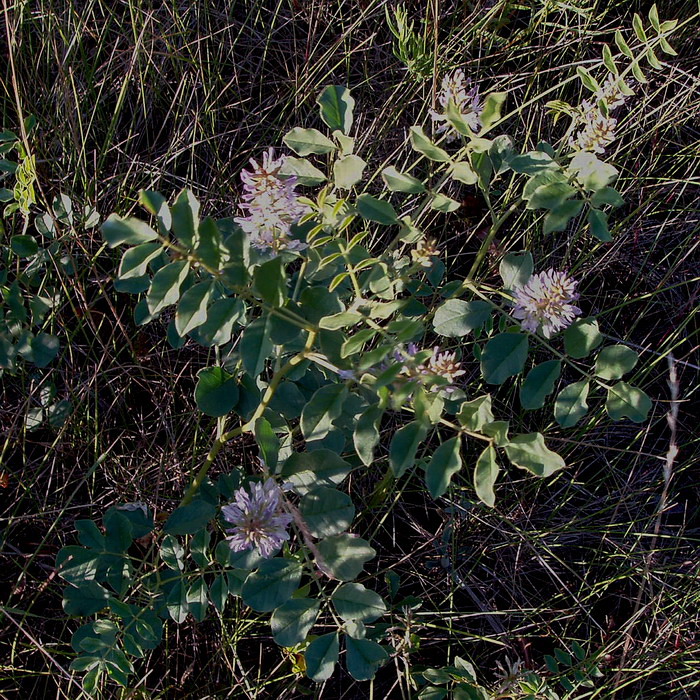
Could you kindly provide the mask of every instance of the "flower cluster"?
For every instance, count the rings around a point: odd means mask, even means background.
[[[524,286],[514,289],[515,306],[513,316],[520,320],[523,329],[534,332],[540,329],[545,337],[549,338],[556,332],[565,328],[571,324],[577,315],[581,314],[581,310],[571,303],[579,298],[575,290],[577,282],[564,273],[551,269],[532,276]]]
[[[480,129],[480,118],[483,108],[480,98],[478,86],[470,87],[470,81],[466,79],[462,69],[458,69],[444,76],[438,98],[438,102],[445,111],[450,101],[454,103],[457,109],[469,127],[475,132]],[[439,125],[436,129],[437,134],[447,132],[446,140],[450,142],[458,138],[458,133],[452,128],[444,114],[440,114],[431,109],[431,118]]]
[[[244,488],[238,489],[234,496],[234,502],[222,507],[222,514],[225,520],[232,524],[233,528],[226,530],[230,535],[227,539],[232,550],[237,551],[249,550],[256,547],[262,556],[269,559],[289,537],[288,529],[293,517],[283,511],[280,488],[272,478],[268,478],[264,483],[250,483],[250,493]]]
[[[455,352],[445,351],[441,352],[439,347],[434,347],[430,356],[425,362],[412,361],[420,351],[415,343],[409,343],[405,351],[395,351],[394,358],[398,361],[403,362],[401,374],[409,379],[430,385],[432,391],[437,391],[442,388],[449,392],[454,391],[453,383],[459,377],[465,374],[465,370],[461,369],[461,363],[457,361]],[[439,383],[433,383],[437,379]],[[448,386],[443,385],[447,382]]]
[[[440,253],[435,240],[431,238],[422,238],[417,244],[415,249],[411,251],[411,256],[414,262],[419,264],[422,267],[429,268],[432,266],[433,262],[432,258],[438,256]]]
[[[574,148],[584,151],[591,151],[595,153],[604,153],[606,148],[615,138],[616,119],[610,116],[610,111],[624,104],[626,97],[622,89],[622,84],[620,79],[610,73],[601,87],[596,92],[593,100],[586,100],[582,102],[581,128],[576,137],[571,139],[570,145]],[[598,106],[601,101],[606,107],[606,114]]]
[[[247,216],[235,218],[236,222],[249,234],[251,244],[261,251],[275,255],[284,250],[301,250],[306,247],[305,243],[291,237],[291,228],[309,209],[300,203],[295,192],[296,178],[292,177],[281,178],[280,172],[286,160],[285,155],[275,159],[274,151],[271,147],[263,156],[261,164],[251,158],[252,171],[244,170],[240,173],[244,192],[240,206]]]

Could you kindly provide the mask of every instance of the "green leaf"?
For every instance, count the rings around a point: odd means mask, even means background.
[[[542,434],[538,433],[529,434],[517,435],[505,446],[505,452],[512,463],[518,467],[527,470],[540,477],[546,477],[567,466],[561,456],[546,447]]]
[[[597,156],[589,152],[582,151],[575,155],[570,164],[569,169],[575,173],[578,180],[584,187],[587,191],[597,192],[604,188],[615,180],[620,172],[613,166],[600,160]]]
[[[299,155],[304,156],[312,154],[325,154],[333,151],[337,148],[332,141],[318,130],[311,128],[307,128],[295,127],[286,134],[283,138],[283,142],[292,150]]]
[[[238,401],[239,393],[236,378],[221,367],[211,367],[200,370],[195,391],[195,401],[199,409],[207,415],[217,417],[225,415],[231,411]]]
[[[105,538],[94,521],[87,519],[81,519],[75,521],[74,525],[78,534],[79,541],[86,547],[104,551],[105,543]]]
[[[409,130],[411,144],[414,150],[422,154],[430,160],[438,162],[447,162],[451,159],[448,153],[434,144],[420,126],[411,126]]]
[[[652,405],[649,397],[645,392],[624,382],[621,381],[609,388],[606,403],[606,410],[611,419],[616,421],[621,420],[626,417],[636,423],[640,423],[645,421]]]
[[[305,159],[288,156],[285,161],[279,172],[282,177],[295,176],[297,183],[301,186],[315,186],[321,184],[327,180],[326,175],[309,161]]]
[[[38,244],[35,238],[30,235],[19,234],[11,237],[10,242],[10,247],[15,254],[22,258],[30,257],[36,254],[39,250]]]
[[[171,209],[172,221],[172,230],[180,243],[189,249],[193,248],[197,242],[199,223],[199,216],[200,204],[191,191],[187,189],[183,189],[179,194],[174,203]]]
[[[94,579],[97,572],[99,561],[99,552],[74,545],[62,547],[56,558],[56,570],[59,576],[68,582],[77,585],[84,581]]]
[[[334,577],[342,581],[350,581],[357,577],[362,572],[365,563],[376,556],[376,552],[365,539],[346,534],[341,534],[324,538],[317,545],[326,567]]]
[[[307,598],[295,598],[288,601],[274,610],[271,619],[271,628],[275,642],[282,647],[291,647],[302,643],[315,623],[320,609],[320,601]]]
[[[206,616],[209,603],[208,600],[208,588],[203,578],[199,576],[188,589],[186,594],[188,607],[193,616],[196,621],[201,622]]]
[[[207,320],[207,307],[213,293],[214,288],[212,282],[208,281],[198,283],[186,290],[179,301],[175,317],[175,328],[178,334],[183,337],[192,330],[202,325]]]
[[[254,427],[255,438],[260,450],[259,458],[266,467],[274,473],[278,462],[278,458],[280,447],[280,441],[269,422],[265,417],[261,417],[256,420]]]
[[[63,605],[64,612],[68,615],[85,616],[89,616],[98,612],[107,606],[110,595],[107,590],[94,580],[90,580],[80,583],[77,587],[69,586],[64,590]]]
[[[355,515],[355,508],[349,495],[336,489],[325,487],[319,487],[304,495],[300,503],[300,510],[311,533],[316,539],[338,534],[349,528]]]
[[[362,351],[367,342],[371,341],[376,335],[378,331],[372,328],[366,328],[357,332],[345,341],[342,345],[340,351],[340,355],[343,359],[349,357]]]
[[[546,234],[557,231],[562,231],[566,229],[570,220],[579,214],[583,208],[584,202],[577,199],[575,200],[568,200],[553,208],[545,217],[543,224],[543,233]]]
[[[328,679],[332,674],[339,655],[339,640],[337,631],[318,637],[309,644],[304,653],[306,665],[306,673],[309,678],[319,683]]]
[[[485,424],[493,422],[494,418],[492,411],[492,398],[488,394],[463,403],[457,416],[458,420],[466,429],[478,432],[481,432]]]
[[[343,406],[348,394],[348,390],[345,384],[329,384],[318,389],[311,398],[302,412],[300,424],[304,438],[308,441],[323,439],[332,427],[333,421],[341,415]]]
[[[526,410],[532,410],[541,408],[544,404],[545,398],[554,391],[554,386],[561,373],[561,362],[558,360],[550,360],[533,367],[526,377],[520,389],[519,396],[522,407]]]
[[[583,319],[579,319],[566,329],[564,336],[564,345],[567,354],[576,359],[582,359],[588,356],[603,340],[597,321],[592,318],[587,318]]]
[[[261,298],[271,306],[276,308],[284,305],[287,298],[287,284],[284,267],[284,264],[280,256],[268,261],[257,267],[253,275],[255,290]]]
[[[532,275],[534,270],[534,263],[532,255],[529,251],[522,253],[509,253],[504,256],[499,266],[499,273],[503,281],[504,288],[510,290],[524,286],[528,281]]]
[[[356,204],[358,210],[360,214],[364,219],[384,225],[390,225],[398,223],[397,215],[394,209],[390,203],[376,198],[368,194],[363,194],[358,197]]]
[[[634,55],[630,48],[621,34],[620,30],[615,30],[615,42],[618,48],[626,57],[630,59],[634,59]]]
[[[302,566],[297,562],[280,558],[274,558],[262,561],[258,569],[247,576],[242,589],[242,598],[244,603],[258,612],[268,612],[273,610],[289,600],[299,586],[302,570]]]
[[[355,105],[355,101],[347,87],[343,86],[327,86],[316,100],[320,108],[320,114],[321,118],[331,131],[339,130],[345,134],[348,134],[352,126],[353,120],[353,110]]]
[[[586,402],[590,387],[588,380],[583,380],[566,386],[558,395],[554,407],[554,414],[559,425],[565,428],[572,427],[588,412],[588,406]]]
[[[345,636],[346,648],[346,664],[348,671],[353,678],[358,681],[365,681],[373,679],[378,669],[388,657],[386,650],[376,642],[365,639],[358,639],[347,635]]]
[[[206,321],[196,330],[196,341],[207,347],[226,344],[230,341],[236,322],[244,320],[245,314],[245,304],[238,298],[224,298],[216,301],[208,307]]]
[[[534,175],[546,171],[559,169],[558,164],[553,160],[551,156],[542,151],[533,151],[513,157],[508,163],[511,169],[518,173],[530,175]]]
[[[430,207],[434,210],[444,213],[448,213],[453,212],[460,208],[460,203],[442,194],[436,193],[438,194],[432,194],[430,202]]]
[[[590,230],[592,235],[599,240],[605,242],[613,240],[607,225],[608,215],[604,212],[593,208],[589,210],[588,217],[588,222],[590,226]]]
[[[222,235],[214,219],[210,217],[205,217],[199,225],[198,232],[198,238],[194,253],[197,258],[202,261],[203,265],[212,270],[218,270],[227,250],[223,247]]]
[[[389,190],[413,194],[424,192],[425,188],[424,184],[418,179],[406,173],[400,172],[394,166],[390,166],[382,170],[382,177],[386,185]]]
[[[529,198],[527,203],[526,208],[531,210],[543,208],[551,210],[563,206],[568,198],[572,197],[577,191],[575,187],[562,182],[553,182],[536,188]]]
[[[598,92],[600,90],[600,86],[597,82],[588,71],[582,66],[577,66],[577,73],[583,85],[589,90],[594,93]]]
[[[491,304],[480,300],[468,302],[457,299],[449,299],[436,310],[433,320],[433,327],[439,335],[447,337],[462,337],[474,330],[483,326],[490,316],[493,308]]]
[[[165,197],[159,192],[147,190],[141,190],[139,193],[139,202],[146,210],[157,218],[159,229],[162,235],[168,234],[172,226],[172,217]]]
[[[493,445],[489,445],[480,455],[477,460],[474,472],[474,485],[476,494],[483,503],[490,507],[494,507],[495,501],[494,485],[499,473],[499,467],[496,456],[496,451]]]
[[[50,334],[41,332],[37,334],[31,341],[31,346],[32,360],[35,366],[39,368],[44,368],[54,360],[58,353],[60,348],[60,342],[58,338]]]
[[[178,302],[180,295],[180,289],[189,271],[189,263],[183,259],[168,264],[158,270],[154,276],[146,296],[147,309],[153,317],[164,308]]]
[[[365,622],[373,622],[386,612],[386,606],[382,598],[375,592],[358,583],[345,583],[336,589],[332,595],[331,599],[338,615],[345,621],[358,620]]]
[[[591,204],[595,207],[599,207],[603,205],[609,205],[614,207],[618,207],[624,205],[624,200],[618,191],[611,187],[606,186],[594,193],[591,199]]]
[[[452,165],[450,172],[450,176],[454,179],[465,184],[470,185],[476,184],[478,180],[478,176],[467,161],[462,161]]]
[[[269,315],[250,322],[243,332],[240,344],[240,352],[244,368],[251,377],[255,378],[261,373],[265,366],[265,361],[269,357],[273,350],[273,346],[270,336],[270,324]]]
[[[211,602],[219,612],[223,612],[229,595],[228,581],[225,574],[218,574],[210,586],[209,594]]]
[[[430,495],[435,499],[439,498],[447,491],[453,475],[462,468],[462,460],[460,452],[460,438],[457,436],[446,441],[437,448],[427,466],[425,478]]]
[[[379,405],[373,405],[366,409],[359,418],[355,427],[353,435],[353,441],[356,452],[364,465],[368,466],[374,462],[374,450],[379,441],[380,437],[379,427],[384,411]]]
[[[527,359],[529,346],[527,335],[520,333],[502,333],[490,339],[484,348],[481,358],[481,371],[485,381],[490,384],[502,384],[508,377],[521,373]]]
[[[189,610],[186,587],[182,578],[179,578],[167,595],[166,604],[167,609],[170,616],[177,624],[182,624],[187,617]]]
[[[638,361],[639,357],[638,353],[623,345],[614,345],[603,348],[597,356],[594,371],[595,375],[606,380],[612,380],[619,379],[634,368]]]
[[[138,219],[131,217],[124,219],[115,214],[111,214],[102,225],[101,229],[104,237],[110,248],[113,248],[121,244],[126,243],[133,245],[152,241],[158,237],[156,232],[144,222]]]
[[[335,185],[339,188],[346,189],[350,189],[362,179],[364,170],[367,164],[363,159],[356,155],[347,155],[335,161],[333,168]]]
[[[428,429],[421,421],[412,421],[395,432],[390,444],[389,455],[390,465],[394,476],[398,479],[414,464],[416,454],[418,447],[427,435]]]
[[[145,243],[126,250],[122,257],[118,273],[119,280],[140,277],[146,274],[149,262],[159,255],[163,246],[159,243]]]
[[[506,98],[507,93],[503,92],[495,92],[487,95],[484,102],[484,106],[480,116],[481,128],[480,134],[482,134],[489,130],[493,124],[501,119],[501,110]]]
[[[178,535],[193,534],[205,527],[213,519],[216,514],[216,508],[211,504],[201,499],[197,499],[188,504],[176,508],[169,517],[164,527],[165,532],[172,535]]]
[[[639,40],[644,43],[648,42],[648,38],[644,29],[642,21],[640,16],[636,13],[634,13],[632,23],[634,32]]]
[[[294,485],[297,492],[303,495],[321,486],[332,487],[341,483],[350,471],[350,465],[337,454],[325,448],[321,448],[308,452],[299,453],[295,452],[287,459],[282,470],[282,476],[289,479]]]

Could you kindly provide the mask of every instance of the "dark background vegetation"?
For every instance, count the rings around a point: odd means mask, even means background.
[[[543,657],[578,640],[605,674],[588,697],[693,698],[700,692],[698,552],[700,521],[698,494],[698,342],[699,140],[698,19],[671,40],[677,51],[622,110],[620,137],[607,154],[618,169],[626,204],[611,217],[615,240],[596,247],[585,237],[568,247],[565,233],[544,238],[531,212],[513,220],[493,251],[531,247],[539,264],[573,265],[587,313],[601,313],[601,330],[638,348],[642,358],[634,378],[655,400],[648,424],[610,423],[599,409],[577,430],[547,433],[570,466],[564,473],[541,483],[511,470],[501,477],[496,510],[477,504],[466,472],[446,498],[432,503],[415,478],[383,501],[370,499],[386,467],[382,460],[351,484],[360,515],[355,530],[373,534],[379,553],[372,572],[393,570],[402,577],[402,593],[423,599],[409,622],[422,644],[410,657],[413,664],[445,665],[457,654],[473,661],[484,682],[495,682],[498,663],[517,660],[546,674]],[[21,114],[38,118],[32,144],[38,159],[40,205],[62,192],[106,216],[114,210],[127,214],[143,186],[170,195],[188,185],[211,214],[230,215],[236,208],[240,169],[294,125],[318,126],[314,98],[326,84],[348,84],[355,95],[358,150],[374,172],[385,163],[410,163],[405,130],[413,123],[425,123],[435,86],[432,78],[416,81],[393,55],[383,0],[236,0],[209,2],[126,0],[3,0],[2,53],[0,107],[3,128],[17,128]],[[63,299],[49,327],[62,340],[62,354],[49,368],[2,376],[2,520],[0,648],[0,691],[8,698],[78,697],[64,670],[71,663],[70,634],[79,623],[64,618],[54,560],[59,547],[74,540],[73,520],[96,517],[114,503],[141,500],[163,513],[172,509],[213,432],[210,419],[196,419],[192,394],[196,372],[214,358],[191,342],[181,352],[170,349],[161,323],[135,327],[132,298],[112,290],[115,252],[105,250],[98,230],[64,229],[60,239],[77,272],[54,268]],[[576,105],[584,95],[574,66],[593,66],[617,27],[629,34],[633,11],[647,12],[652,3],[591,0],[413,1],[407,6],[419,29],[425,18],[439,71],[459,66],[486,90],[509,90],[505,129],[523,149],[562,136],[566,119],[554,124],[543,104],[560,98]],[[267,623],[233,600],[222,619],[168,628],[164,645],[139,665],[137,697],[300,697],[314,685],[293,675],[289,661],[271,641]],[[467,270],[479,243],[481,205],[467,187],[452,193],[466,201],[460,212],[436,218],[430,225],[455,276]],[[665,512],[659,517],[663,461],[669,446],[668,357],[674,355],[681,396],[677,457]],[[63,428],[27,430],[24,419],[48,381],[75,409]],[[324,698],[370,698],[369,684],[356,684],[341,669],[315,693]],[[522,417],[507,388],[497,395],[498,412],[539,430],[548,426],[545,411]],[[404,671],[399,659],[379,671],[373,697],[401,697],[397,679]],[[217,471],[252,462],[256,449],[244,438],[221,453]],[[694,2],[659,2],[660,18],[686,19],[698,10]],[[6,221],[8,234],[22,221]]]

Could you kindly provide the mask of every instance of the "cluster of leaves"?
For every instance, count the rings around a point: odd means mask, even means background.
[[[306,246],[301,252],[282,249],[273,256],[255,248],[234,220],[202,217],[194,193],[184,189],[171,204],[159,192],[143,191],[138,198],[153,222],[112,214],[101,227],[110,248],[126,245],[115,281],[117,291],[141,295],[133,314],[138,325],[166,316],[168,341],[176,349],[189,339],[217,350],[217,365],[201,369],[194,397],[198,409],[217,420],[217,439],[182,501],[158,532],[145,505],[109,509],[102,532],[92,520],[76,523],[83,547],[65,547],[59,556],[59,573],[68,583],[63,605],[69,615],[88,615],[108,609],[110,616],[81,627],[74,639],[77,669],[88,671],[86,687],[92,690],[103,672],[125,686],[132,667],[127,655],[139,656],[159,642],[163,620],[203,619],[211,605],[221,612],[231,594],[257,612],[270,613],[273,639],[302,653],[307,677],[320,682],[333,674],[343,638],[347,670],[357,680],[371,679],[390,654],[382,642],[387,628],[377,621],[390,607],[379,594],[356,581],[376,553],[369,542],[351,533],[356,508],[343,485],[350,472],[385,461],[377,453],[384,416],[391,414],[401,425],[389,439],[385,485],[423,469],[427,490],[438,499],[464,465],[465,442],[483,445],[472,472],[477,497],[492,508],[501,458],[540,478],[564,468],[564,459],[547,447],[542,432],[511,433],[511,425],[493,414],[494,401],[487,389],[519,381],[519,402],[526,412],[550,405],[561,429],[574,427],[587,415],[591,386],[607,392],[605,407],[612,420],[644,421],[652,403],[643,392],[620,379],[635,367],[639,356],[624,345],[605,345],[595,318],[583,318],[550,340],[522,329],[509,313],[513,290],[528,283],[535,265],[530,253],[508,253],[500,263],[501,291],[479,282],[477,273],[493,238],[513,211],[491,212],[493,224],[466,279],[447,280],[445,265],[432,253],[421,253],[421,218],[430,210],[449,213],[460,205],[440,191],[451,181],[477,187],[487,195],[504,172],[524,175],[522,201],[529,210],[546,209],[545,231],[563,230],[586,205],[592,236],[603,239],[601,204],[619,205],[619,195],[610,185],[617,171],[588,152],[565,158],[547,143],[520,154],[508,136],[486,137],[500,122],[504,93],[487,94],[476,135],[451,103],[447,108],[448,123],[463,137],[458,151],[451,154],[416,125],[410,129],[410,144],[419,157],[413,174],[388,165],[381,173],[387,191],[381,196],[356,191],[368,165],[356,152],[352,132],[354,101],[346,87],[330,86],[318,98],[320,118],[329,130],[295,127],[282,140],[297,155],[286,158],[282,177],[295,176],[298,185],[317,189],[300,199],[309,211],[291,230]],[[263,475],[286,484],[285,507],[293,516],[294,539],[269,559],[254,550],[235,554],[221,536],[220,505],[249,479],[239,471],[211,483],[206,473],[225,442],[246,431],[256,438]],[[457,343],[451,362],[474,368],[476,396],[471,398],[444,373],[425,370],[436,342]],[[456,664],[448,678],[478,692],[472,668]],[[384,227],[394,235],[375,252],[364,245],[375,227]]]
[[[405,65],[410,74],[419,80],[431,77],[434,69],[434,60],[427,36],[427,23],[423,22],[423,31],[421,35],[414,30],[414,21],[409,21],[406,9],[403,5],[397,5],[393,10],[393,21],[390,15],[388,5],[385,9],[387,25],[396,40],[393,47],[394,56]]]

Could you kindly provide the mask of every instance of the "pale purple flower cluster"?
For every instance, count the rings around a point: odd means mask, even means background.
[[[395,351],[394,358],[404,363],[402,367],[401,374],[413,380],[424,382],[430,385],[432,379],[439,378],[448,382],[448,387],[441,384],[434,384],[430,387],[432,391],[437,391],[442,388],[449,392],[454,391],[453,381],[466,373],[461,367],[461,363],[457,361],[455,352],[445,351],[441,352],[439,347],[434,347],[431,355],[427,362],[417,364],[410,360],[420,351],[415,343],[410,343],[405,351]]]
[[[241,176],[244,192],[240,206],[247,216],[234,219],[250,236],[250,243],[261,251],[275,255],[284,250],[301,250],[307,247],[305,243],[291,237],[291,226],[299,221],[302,216],[308,212],[308,208],[300,202],[295,192],[296,180],[293,176],[282,178],[280,172],[286,160],[285,155],[275,159],[274,151],[271,147],[263,156],[261,164],[251,158],[252,171],[242,169]]]
[[[582,310],[571,303],[579,299],[576,290],[576,282],[565,273],[549,269],[549,270],[533,275],[526,284],[513,290],[515,305],[513,316],[521,321],[522,328],[532,332],[541,329],[543,335],[548,338],[558,331],[568,327]]]
[[[605,148],[615,139],[615,129],[618,121],[608,113],[604,114],[598,106],[598,102],[604,102],[609,112],[624,104],[626,97],[622,89],[621,79],[609,73],[604,83],[596,92],[593,100],[586,100],[582,102],[581,107],[582,113],[580,118],[581,128],[575,138],[570,139],[570,145],[577,149],[601,154],[605,152]]]
[[[479,93],[478,86],[470,87],[470,81],[466,79],[462,69],[458,69],[444,76],[441,86],[441,90],[438,96],[438,100],[444,111],[451,100],[454,104],[471,130],[477,132],[481,126],[480,119],[483,108]],[[431,109],[430,115],[433,121],[439,124],[436,130],[437,135],[448,131],[446,139],[449,143],[460,136],[453,128],[448,121],[446,116]]]
[[[234,502],[222,507],[222,516],[235,527],[225,530],[231,535],[226,538],[233,552],[257,548],[262,556],[268,558],[274,554],[289,537],[287,529],[292,521],[292,516],[283,511],[280,488],[272,478],[268,478],[264,483],[249,483],[250,493],[244,488],[238,489],[234,496]]]

